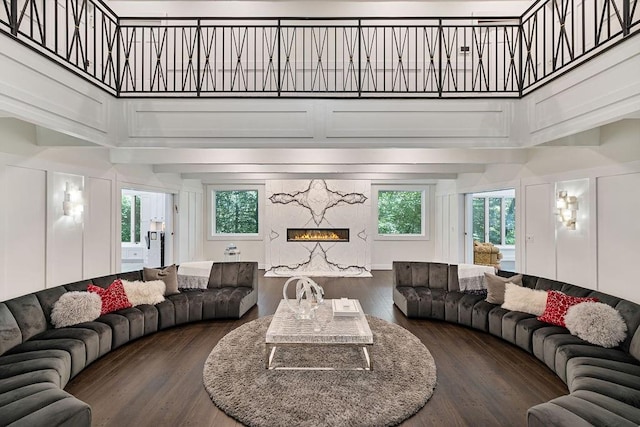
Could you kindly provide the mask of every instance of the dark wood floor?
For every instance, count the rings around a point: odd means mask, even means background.
[[[404,422],[401,426],[521,426],[526,424],[525,414],[529,407],[567,393],[567,388],[557,376],[533,356],[515,346],[488,334],[445,322],[407,319],[392,303],[391,276],[390,271],[376,271],[373,278],[316,278],[326,291],[326,298],[350,297],[359,299],[366,313],[403,326],[421,339],[435,358],[438,378],[436,389],[431,399],[416,415]],[[125,345],[95,362],[67,385],[66,390],[92,406],[94,426],[240,426],[237,422],[227,416],[212,404],[202,384],[202,373],[205,359],[221,337],[241,324],[274,313],[280,298],[284,280],[279,278],[260,278],[258,304],[241,319],[233,321],[204,321],[165,330]]]

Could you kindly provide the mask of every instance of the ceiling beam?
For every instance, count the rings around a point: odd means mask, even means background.
[[[226,181],[255,181],[270,180],[313,179],[333,179],[356,180],[407,181],[407,180],[418,181],[448,179],[457,179],[457,173],[426,173],[422,174],[414,173],[407,174],[397,173],[298,173],[235,173],[231,174],[225,173],[188,173],[182,175],[182,179],[192,179],[201,180],[202,184],[213,183],[218,183]]]
[[[285,165],[277,164],[214,164],[165,164],[153,166],[154,172],[159,173],[203,174],[208,173],[333,173],[391,173],[406,174],[415,173],[419,174],[436,173],[481,173],[485,171],[485,165],[477,164],[378,164],[292,164]]]
[[[525,163],[527,159],[527,151],[522,149],[462,149],[458,148],[444,149],[387,148],[355,149],[351,148],[341,149],[306,149],[302,148],[288,149],[279,148],[275,149],[211,149],[185,148],[179,149],[157,148],[116,148],[110,150],[111,163],[148,164],[160,165],[167,164],[331,164],[469,164]]]

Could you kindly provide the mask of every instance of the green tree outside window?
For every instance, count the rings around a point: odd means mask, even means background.
[[[229,191],[215,191],[215,232],[218,234],[258,234],[258,190],[231,190]]]
[[[394,191],[382,190],[378,192],[378,234],[385,235],[393,234],[402,235],[418,235],[422,234],[422,191]]]
[[[495,245],[502,245],[502,223],[501,219],[502,215],[502,198],[489,198],[489,242]]]
[[[515,245],[515,198],[505,198],[505,245]]]
[[[473,198],[473,241],[484,242],[485,240],[485,198]]]
[[[121,222],[121,242],[125,242],[140,243],[141,201],[139,196],[123,195],[121,201],[121,213],[122,217]],[[133,224],[134,233],[132,237],[131,230],[132,224]],[[134,199],[134,205],[132,210],[131,200]]]

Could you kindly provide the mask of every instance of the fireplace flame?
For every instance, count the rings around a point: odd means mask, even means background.
[[[341,237],[333,231],[316,231],[310,230],[304,233],[294,234],[294,240],[341,240]]]

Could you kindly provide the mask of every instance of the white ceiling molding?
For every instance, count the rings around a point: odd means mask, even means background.
[[[527,159],[526,149],[459,149],[398,148],[346,149],[304,149],[300,148],[288,149],[284,148],[264,149],[206,149],[128,148],[110,149],[110,158],[112,163],[148,164],[158,165],[163,164],[358,164],[470,164],[525,163]]]

